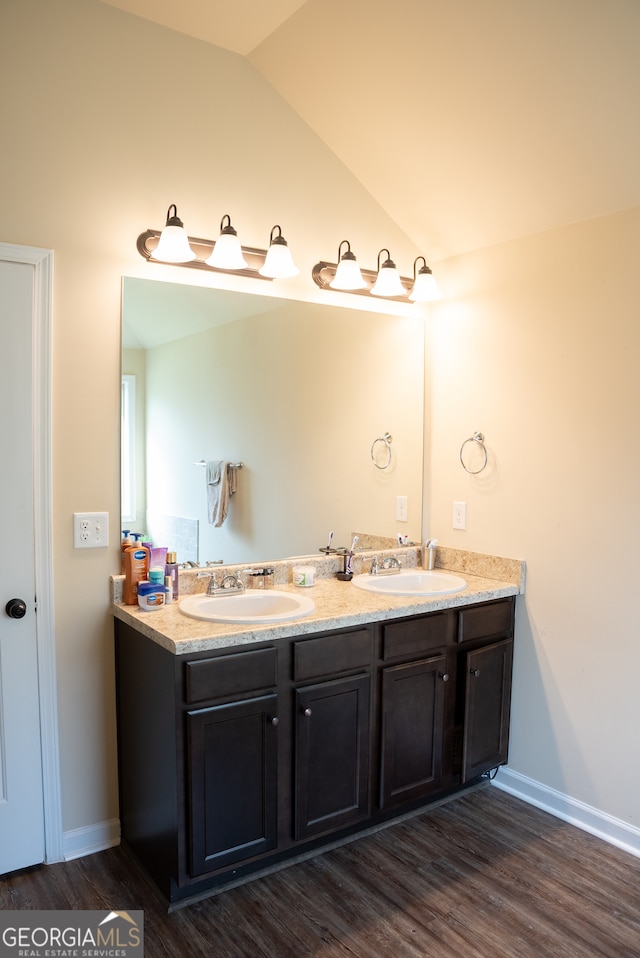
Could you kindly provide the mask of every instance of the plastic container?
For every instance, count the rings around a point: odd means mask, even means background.
[[[316,577],[316,568],[313,566],[308,566],[294,566],[292,574],[293,576],[293,584],[299,587],[311,587],[315,585]]]
[[[125,574],[125,554],[126,550],[134,545],[135,541],[129,530],[122,530],[121,551],[121,574]]]
[[[173,599],[177,601],[179,594],[179,568],[177,562],[177,556],[175,551],[171,551],[167,553],[167,559],[165,571],[165,574],[171,578]]]
[[[146,611],[154,611],[162,608],[165,604],[165,590],[164,583],[159,585],[148,581],[141,581],[138,583],[137,596],[137,601],[140,608]]]
[[[164,586],[165,572],[163,568],[150,568],[148,574],[148,579],[152,584]]]
[[[167,575],[165,578],[165,604],[168,605],[173,603],[173,589],[172,585],[171,576]]]
[[[124,570],[125,580],[123,594],[124,603],[128,605],[137,605],[138,583],[148,579],[148,569],[149,555],[148,550],[141,547],[133,546],[125,550],[124,557]]]

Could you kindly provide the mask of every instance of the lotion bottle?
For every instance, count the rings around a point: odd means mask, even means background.
[[[124,571],[125,579],[123,595],[124,603],[128,605],[138,605],[138,583],[148,579],[149,551],[141,547],[133,546],[125,550],[124,557]]]

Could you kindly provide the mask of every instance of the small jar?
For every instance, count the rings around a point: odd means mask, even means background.
[[[292,574],[293,578],[293,584],[299,587],[311,587],[315,585],[316,569],[314,566],[294,566]]]
[[[165,603],[165,595],[164,582],[160,585],[149,581],[142,581],[138,583],[138,604],[140,608],[146,611],[154,611],[163,607]]]

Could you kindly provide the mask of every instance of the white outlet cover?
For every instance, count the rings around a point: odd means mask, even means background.
[[[107,512],[98,512],[94,513],[73,513],[74,548],[100,548],[109,546],[109,517]]]
[[[452,525],[453,529],[466,530],[466,501],[453,501],[453,508]]]

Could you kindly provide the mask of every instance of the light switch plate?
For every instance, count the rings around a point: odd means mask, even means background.
[[[108,546],[109,542],[108,512],[99,512],[95,513],[73,513],[74,548],[99,548]]]

